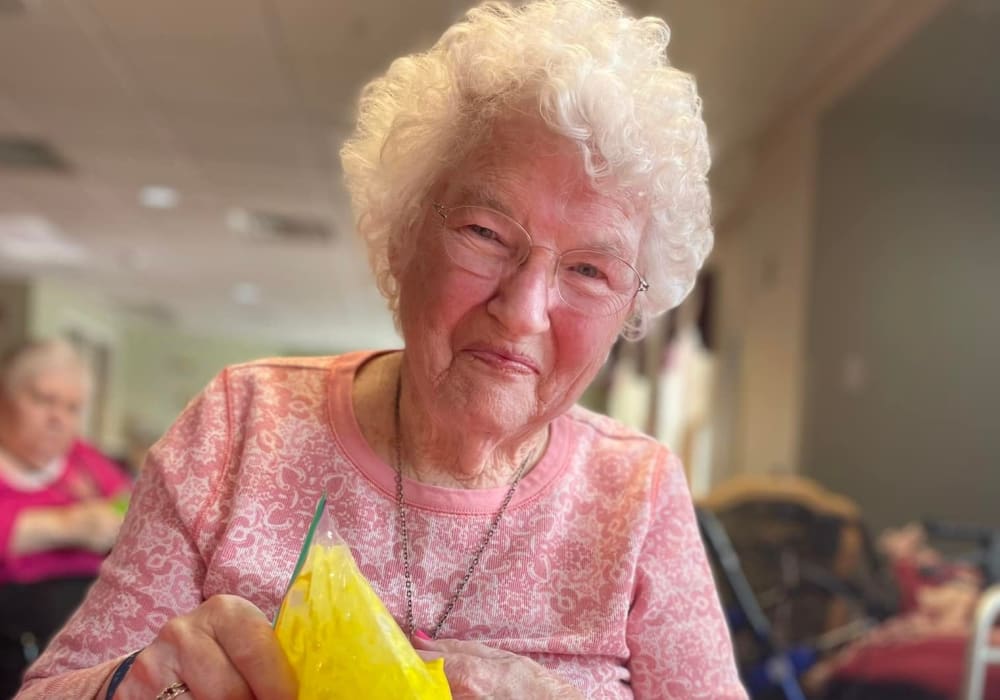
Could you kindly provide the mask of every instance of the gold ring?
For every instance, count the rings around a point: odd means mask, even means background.
[[[156,696],[155,700],[172,700],[172,699],[189,692],[188,686],[183,681],[177,681],[167,687]]]

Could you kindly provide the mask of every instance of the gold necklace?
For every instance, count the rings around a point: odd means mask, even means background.
[[[401,434],[400,405],[402,374],[401,370],[396,386],[394,419],[395,425],[394,454],[397,516],[402,540],[404,577],[406,600],[406,630],[411,637],[414,633],[413,610],[413,586],[410,566],[408,532],[406,513],[403,497],[403,486],[401,456]],[[507,492],[499,508],[493,517],[459,584],[430,632],[431,639],[437,639],[439,633],[456,604],[477,567],[482,556],[498,528],[503,515],[513,497],[517,486],[535,452],[534,449],[521,463]]]

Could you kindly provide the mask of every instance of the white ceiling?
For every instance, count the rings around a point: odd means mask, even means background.
[[[4,0],[0,2],[0,136],[38,137],[55,147],[73,166],[68,174],[49,174],[0,169],[0,239],[51,236],[73,247],[61,260],[30,260],[0,244],[0,275],[48,277],[98,296],[114,307],[152,307],[183,329],[266,337],[291,347],[342,348],[398,343],[353,237],[336,159],[337,144],[350,126],[357,91],[395,56],[427,45],[469,4],[455,0],[341,2],[327,0]],[[636,0],[637,12],[664,16],[673,27],[672,60],[698,77],[715,154],[722,155],[750,137],[835,64],[859,36],[890,19],[909,0]],[[225,225],[227,216],[235,207],[323,219],[339,234],[331,244],[249,244]],[[170,186],[181,194],[177,208],[154,211],[139,204],[138,191],[146,185]],[[231,289],[242,282],[257,285],[261,300],[253,305],[234,301]]]

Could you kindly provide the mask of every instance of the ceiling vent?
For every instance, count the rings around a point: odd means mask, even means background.
[[[0,15],[6,15],[21,14],[26,11],[26,6],[22,0],[0,0]]]
[[[335,237],[334,231],[327,221],[314,217],[299,216],[272,212],[239,209],[228,212],[227,223],[231,229],[248,241],[265,243],[322,244],[330,243]]]
[[[70,171],[70,164],[51,146],[43,140],[20,137],[7,137],[0,135],[0,168],[55,172],[63,173]]]
[[[175,326],[177,323],[177,317],[173,310],[164,304],[153,301],[144,302],[126,301],[119,301],[119,308],[124,312],[136,318],[152,322],[161,326]]]

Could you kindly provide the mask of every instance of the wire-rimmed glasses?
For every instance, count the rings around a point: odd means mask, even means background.
[[[558,292],[563,301],[575,310],[591,316],[610,316],[627,307],[639,292],[647,291],[649,285],[630,263],[610,252],[591,249],[574,249],[560,252],[548,247],[535,245],[526,229],[507,215],[487,207],[472,205],[448,207],[434,202],[433,207],[442,220],[444,248],[448,256],[456,265],[477,276],[490,279],[501,279],[513,274],[528,258],[533,248],[544,248],[556,255],[554,275]]]

